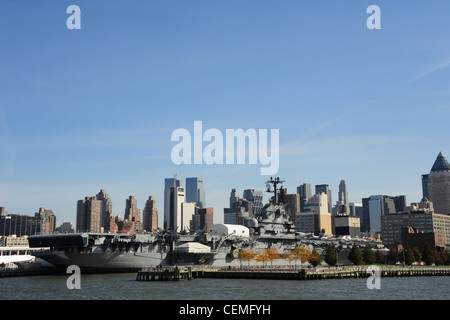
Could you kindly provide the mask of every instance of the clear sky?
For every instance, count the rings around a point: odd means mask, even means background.
[[[353,0],[340,1],[242,0],[49,1],[1,0],[0,6],[0,206],[5,206],[9,213],[33,214],[41,207],[54,210],[58,225],[65,221],[76,222],[76,201],[105,189],[112,199],[114,215],[124,215],[126,197],[134,194],[142,211],[149,195],[155,196],[162,226],[164,177],[204,177],[207,206],[214,206],[216,223],[223,222],[223,208],[228,206],[231,188],[237,188],[241,194],[245,188],[264,189],[267,176],[260,175],[260,165],[174,165],[171,160],[171,133],[179,127],[193,132],[194,120],[201,120],[205,129],[280,129],[280,168],[278,173],[289,193],[295,193],[299,184],[329,184],[335,203],[340,179],[347,180],[350,202],[360,202],[361,198],[376,194],[406,195],[408,203],[421,200],[421,174],[429,172],[439,151],[450,157],[450,42],[449,1]],[[81,8],[81,30],[68,30],[66,8],[73,3]],[[381,30],[369,30],[366,25],[369,5],[378,5],[381,10]]]

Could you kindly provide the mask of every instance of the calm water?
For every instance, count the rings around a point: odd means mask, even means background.
[[[366,283],[367,279],[346,279],[299,281],[271,280],[196,279],[191,281],[167,282],[152,281],[148,282],[135,280],[136,274],[81,275],[81,289],[75,289],[69,290],[66,285],[68,275],[7,278],[0,278],[0,299],[29,300],[92,300],[96,299],[107,300],[222,300],[336,300],[344,299],[349,300],[361,299],[368,300],[448,300],[450,296],[450,277],[423,277],[381,278],[381,289],[368,289]]]

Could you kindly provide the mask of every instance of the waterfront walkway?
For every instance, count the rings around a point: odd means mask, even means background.
[[[168,281],[173,280],[178,281],[184,279],[191,280],[197,278],[221,278],[244,279],[261,279],[284,280],[312,280],[333,279],[366,278],[371,276],[388,277],[439,276],[450,276],[450,267],[414,266],[377,266],[369,269],[369,266],[347,266],[338,268],[328,267],[298,269],[286,268],[263,268],[259,267],[241,268],[200,268],[192,269],[191,267],[159,268],[154,268],[144,269],[138,272],[136,281]]]

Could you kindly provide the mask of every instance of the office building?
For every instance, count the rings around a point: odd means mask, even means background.
[[[191,177],[190,178],[186,178],[186,188],[185,186],[186,200],[188,202],[192,202],[196,203],[196,206],[200,208],[204,208],[206,207],[205,198],[205,192],[204,187],[203,178]]]
[[[164,229],[168,229],[171,224],[170,219],[170,211],[171,203],[170,199],[171,195],[171,188],[182,187],[182,185],[181,180],[177,179],[175,174],[175,178],[166,178],[165,180],[164,195],[164,214],[163,227]],[[184,190],[183,193],[184,195]]]
[[[339,201],[341,201],[346,205],[348,206],[349,204],[349,200],[347,184],[346,184],[345,180],[341,180],[339,186],[339,193],[338,197]]]
[[[297,187],[297,194],[301,195],[300,196],[300,211],[305,207],[308,200],[312,197],[311,184],[310,184],[305,183]]]
[[[238,191],[237,191],[234,187],[230,193],[230,204],[229,208],[231,208],[231,209],[235,207],[235,203],[236,203],[240,200]]]
[[[150,196],[146,202],[143,213],[143,228],[148,231],[155,230],[157,230],[158,226],[158,217],[157,213],[156,202],[153,196]]]
[[[316,185],[315,188],[315,194],[325,193],[328,197],[328,213],[331,213],[332,211],[332,199],[331,190],[329,189],[329,185],[325,184],[320,184],[322,185]]]
[[[332,226],[331,215],[328,211],[328,195],[322,192],[311,197],[306,204],[305,208],[303,208],[301,212],[296,213],[296,223],[297,231],[307,233],[311,233],[315,235],[328,234],[332,234]]]
[[[9,215],[0,216],[0,234],[3,236],[8,236],[15,235],[19,237],[32,235],[41,234],[42,230],[42,219],[38,216],[32,216],[20,214],[7,214]]]
[[[361,231],[364,232],[370,232],[373,236],[373,234],[381,232],[381,217],[385,215],[403,211],[406,201],[406,197],[402,195],[394,197],[385,195],[373,195],[367,198],[363,198],[362,201],[363,206],[362,210]]]
[[[435,213],[427,209],[423,209],[413,208],[411,211],[384,215],[381,218],[382,229],[381,234],[381,238],[383,242],[387,247],[402,244],[402,227],[411,227],[416,228],[423,233],[429,233],[442,234],[446,246],[450,246],[450,215],[447,215]]]
[[[263,193],[261,190],[251,189],[246,189],[243,194],[243,198],[253,203],[253,215],[256,215],[260,213],[263,207]]]
[[[444,155],[440,152],[436,159],[428,176],[428,198],[433,204],[435,212],[441,214],[450,214],[450,165]]]
[[[338,213],[332,217],[333,232],[334,235],[341,236],[359,237],[360,235],[360,218],[356,216],[352,216],[345,214]]]
[[[41,234],[50,234],[54,232],[55,231],[56,221],[56,217],[52,210],[43,208],[39,208],[38,212],[36,214],[35,212],[35,217],[41,219]]]

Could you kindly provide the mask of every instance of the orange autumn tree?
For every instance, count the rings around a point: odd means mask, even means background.
[[[269,256],[267,252],[267,249],[266,251],[260,250],[256,256],[255,255],[255,260],[259,262],[263,262],[263,263],[264,268],[266,264],[269,260]]]
[[[293,255],[293,259],[297,262],[297,260],[300,260],[302,264],[309,260],[311,253],[307,248],[303,247],[296,247],[296,248],[292,250],[291,254]],[[297,266],[295,262],[295,264],[295,269]]]
[[[273,248],[270,248],[265,251],[266,252],[268,261],[272,262],[271,263],[271,266],[273,266],[273,261],[279,259],[280,257],[280,255],[277,250]]]
[[[246,261],[248,262],[248,266],[250,266],[250,260],[252,260],[256,255],[256,254],[253,250],[249,249],[243,249],[241,252],[240,257],[241,261]]]

